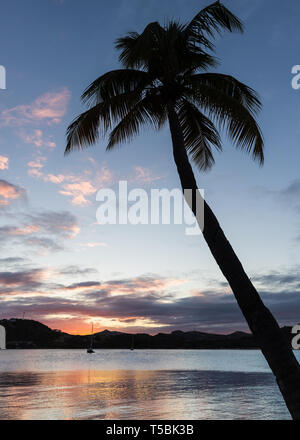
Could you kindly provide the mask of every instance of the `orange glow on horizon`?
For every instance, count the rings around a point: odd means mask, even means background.
[[[71,335],[79,335],[81,336],[90,335],[92,330],[92,323],[94,333],[105,331],[103,330],[116,331],[126,333],[146,333],[152,335],[156,334],[161,330],[157,330],[157,328],[161,328],[164,324],[157,323],[153,323],[150,321],[138,319],[134,322],[130,323],[123,322],[129,319],[134,319],[134,317],[123,317],[120,321],[116,319],[112,319],[89,317],[78,318],[76,317],[72,318],[58,317],[50,317],[39,319],[27,316],[27,319],[33,319],[38,321],[52,329],[57,329],[64,333],[67,333]],[[171,332],[166,328],[165,333]],[[136,327],[136,331],[132,329]],[[101,321],[107,321],[105,322],[101,323]]]

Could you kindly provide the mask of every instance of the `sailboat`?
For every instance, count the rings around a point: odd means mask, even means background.
[[[92,347],[93,347],[93,325],[92,323],[92,328],[91,339],[90,346],[87,350],[87,353],[90,354],[95,353],[95,352]]]
[[[134,335],[132,335],[131,343],[131,347],[130,350],[133,351],[134,349]]]

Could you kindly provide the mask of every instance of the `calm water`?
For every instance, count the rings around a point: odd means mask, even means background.
[[[99,350],[93,355],[86,354],[84,350],[0,350],[0,419],[191,419],[290,419],[275,382],[260,351],[254,350]],[[300,361],[300,352],[296,352],[296,356]]]

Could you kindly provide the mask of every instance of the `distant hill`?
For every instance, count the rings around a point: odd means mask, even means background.
[[[193,331],[185,332],[178,330],[171,333],[159,333],[153,336],[148,334],[141,333],[133,335],[128,333],[105,330],[94,335],[94,347],[99,349],[102,348],[111,349],[130,348],[133,340],[135,349],[241,349],[258,348],[258,347],[252,335],[248,333],[238,331],[228,335],[223,335]],[[33,320],[21,319],[11,319],[7,320],[0,320],[0,324],[6,328],[7,340],[7,348],[87,348],[90,343],[90,336],[72,335],[64,333],[59,330],[53,330],[41,323]],[[281,329],[287,339],[292,339],[291,327],[285,327]]]

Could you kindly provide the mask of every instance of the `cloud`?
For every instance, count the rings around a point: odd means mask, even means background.
[[[140,166],[136,166],[134,167],[135,171],[135,175],[131,178],[130,179],[131,182],[149,184],[155,181],[160,180],[166,176],[157,176],[150,170],[146,168]]]
[[[15,236],[22,235],[31,235],[37,232],[46,233],[58,237],[70,239],[74,238],[79,233],[80,229],[77,218],[73,214],[68,211],[38,211],[27,214],[27,213],[18,215],[18,218],[22,218],[27,222],[22,226],[2,226],[0,230],[2,234]]]
[[[295,242],[300,242],[300,223],[299,219],[300,207],[300,179],[296,179],[290,183],[287,187],[276,193],[276,200],[279,200],[283,203],[289,208],[293,209],[296,214],[295,218],[296,222],[297,231],[294,238]]]
[[[0,170],[4,170],[8,169],[9,165],[9,158],[5,156],[1,156],[0,154]]]
[[[20,213],[11,217],[16,218],[23,224],[17,225],[5,225],[0,227],[0,240],[1,244],[9,244],[14,247],[17,245],[29,247],[32,251],[33,247],[37,248],[43,252],[45,251],[56,252],[64,249],[64,240],[74,239],[80,230],[77,218],[71,213],[67,211],[38,211],[29,213]]]
[[[107,166],[102,166],[100,171],[99,171],[96,173],[95,184],[99,190],[99,188],[103,188],[105,185],[109,185],[114,182],[115,178],[113,172],[106,167]]]
[[[78,206],[85,206],[91,203],[89,197],[96,193],[98,189],[102,187],[106,184],[112,183],[113,179],[113,176],[111,172],[108,168],[103,166],[99,172],[96,172],[92,178],[90,177],[91,173],[91,170],[86,170],[82,173],[77,175],[72,173],[61,174],[44,174],[41,170],[41,166],[37,166],[34,168],[29,170],[29,175],[36,178],[42,179],[46,182],[49,182],[60,186],[59,193],[63,195],[71,198],[71,204]]]
[[[34,247],[45,250],[50,251],[58,251],[63,250],[63,247],[50,237],[43,237],[36,234],[40,231],[40,227],[35,225],[28,225],[23,227],[9,226],[4,226],[0,227],[0,242],[3,246],[3,244],[8,243],[15,248],[18,245],[24,246],[28,246],[32,249]]]
[[[163,292],[144,295],[139,295],[138,293],[112,296],[107,292],[102,290],[94,297],[90,294],[86,294],[83,299],[63,297],[52,297],[48,295],[30,297],[22,301],[20,297],[17,301],[6,301],[5,307],[10,316],[18,315],[22,311],[29,311],[31,318],[53,320],[57,320],[66,315],[73,319],[80,318],[81,322],[92,319],[101,325],[101,319],[105,321],[110,320],[112,326],[126,328],[130,324],[133,330],[138,323],[144,324],[153,333],[160,329],[167,331],[178,329],[186,330],[195,329],[213,329],[216,322],[221,323],[224,329],[240,325],[243,320],[241,313],[235,303],[218,301],[207,303],[200,297],[195,296],[178,299],[166,302]]]
[[[297,179],[292,182],[285,188],[280,191],[279,192],[279,196],[281,200],[289,204],[289,206],[290,206],[298,211],[300,210],[300,179]]]
[[[34,129],[36,130],[31,130],[30,132],[22,130],[17,132],[17,135],[21,138],[24,143],[28,144],[33,145],[39,148],[43,147],[54,148],[56,147],[56,144],[48,138],[49,139],[45,139],[44,132],[40,129]]]
[[[48,124],[55,124],[59,123],[66,112],[68,103],[72,93],[65,87],[56,92],[49,92],[40,96],[30,104],[26,105],[21,105],[8,109],[3,110],[0,115],[0,122],[5,125],[12,126],[21,126],[31,124],[44,122]]]
[[[28,175],[35,178],[39,178],[43,175],[42,174],[39,170],[34,168],[35,169],[29,169],[28,171]]]
[[[17,236],[30,235],[39,231],[41,227],[34,225],[27,225],[23,227],[6,226],[0,227],[0,237],[7,237],[7,235],[13,236]]]
[[[31,269],[27,270],[15,271],[10,271],[0,272],[0,296],[7,295],[17,295],[27,293],[31,293],[36,290],[42,287],[46,274],[44,270],[40,269]],[[4,301],[2,297],[1,302]]]
[[[64,247],[55,240],[51,238],[45,237],[30,237],[23,241],[23,244],[26,244],[31,247],[37,247],[43,250],[54,252],[64,250]]]
[[[181,330],[195,330],[213,332],[230,332],[234,330],[247,330],[247,325],[233,295],[220,291],[203,290],[199,292],[185,291],[185,296],[180,297],[171,288],[184,282],[180,279],[160,277],[155,274],[123,279],[107,280],[90,280],[64,285],[48,285],[42,270],[35,270],[0,273],[2,298],[2,312],[8,316],[17,316],[25,310],[33,319],[44,320],[57,329],[59,323],[63,326],[67,315],[69,321],[78,323],[78,330],[86,327],[86,323],[92,320],[100,326],[102,322],[115,329],[131,331],[144,331],[147,327],[149,332]],[[260,283],[260,293],[265,303],[269,307],[281,324],[294,324],[299,321],[300,293],[300,271],[296,267],[295,270],[278,272],[267,272],[251,278]],[[275,290],[269,288],[275,280],[277,286]],[[78,268],[71,268],[71,275],[78,270]],[[17,280],[17,285],[13,285],[13,280]],[[17,301],[12,299],[18,294]],[[33,296],[28,295],[30,290]],[[24,292],[24,298],[20,295]]]
[[[29,170],[29,174],[33,177],[41,179],[59,186],[59,193],[64,196],[70,198],[72,205],[79,206],[86,206],[91,204],[91,197],[101,188],[107,187],[116,182],[116,178],[111,170],[109,170],[106,166],[102,166],[100,171],[93,172],[87,168],[83,173],[77,175],[73,173],[63,173],[55,174],[49,173],[47,174],[42,172],[42,164],[38,161],[37,166],[33,167]],[[137,166],[133,177],[129,177],[129,183],[148,184],[162,178],[161,176],[155,176],[150,170]],[[89,161],[95,166],[94,159],[88,158]]]
[[[77,176],[66,176],[62,179],[63,176],[60,175],[57,182],[55,182],[52,175],[52,182],[55,183],[61,183],[62,188],[59,192],[63,195],[71,197],[71,203],[78,206],[89,205],[91,202],[87,197],[92,195],[96,193],[98,189],[102,188],[105,184],[109,184],[113,182],[113,175],[108,168],[103,166],[99,173],[98,171],[92,181],[87,179],[82,175],[79,180]]]
[[[251,279],[257,287],[262,296],[269,302],[271,303],[280,301],[285,302],[289,298],[295,301],[297,296],[300,296],[300,266],[295,266],[293,267],[287,268],[280,270],[272,270],[268,272],[257,274],[251,277]]]
[[[63,195],[71,198],[71,204],[78,206],[85,206],[91,203],[89,197],[96,193],[98,189],[102,187],[106,184],[109,184],[113,182],[113,174],[108,168],[103,166],[100,171],[95,174],[92,178],[88,177],[90,173],[89,170],[85,170],[85,172],[80,175],[68,174],[60,174],[56,175],[50,174],[43,176],[44,181],[59,185],[60,187],[59,193]]]
[[[1,179],[0,180],[0,207],[3,206],[7,206],[13,200],[24,198],[26,197],[26,190],[22,187],[13,184],[5,180]]]
[[[18,264],[22,263],[26,261],[27,260],[21,257],[8,257],[6,258],[0,258],[0,264],[3,265],[11,265]]]
[[[160,299],[164,301],[169,301],[174,297],[173,293],[169,293],[166,289],[180,284],[184,284],[185,280],[169,278],[157,277],[153,275],[143,276],[126,279],[120,279],[103,281],[101,282],[97,280],[74,283],[65,287],[68,290],[76,290],[86,301],[96,301],[100,298],[107,297],[134,295],[141,297],[157,298],[159,296]]]
[[[87,196],[93,194],[97,191],[97,188],[89,181],[82,181],[79,183],[70,183],[62,185],[63,189],[58,192],[63,195],[68,196],[72,198],[71,203],[74,205],[87,205],[91,203],[86,197]]]
[[[68,211],[44,211],[28,214],[25,217],[28,221],[41,229],[45,232],[50,234],[64,238],[73,239],[79,233],[80,229],[77,218],[73,214]]]
[[[84,246],[92,248],[97,247],[107,247],[107,243],[103,242],[89,242],[85,245]]]
[[[28,172],[28,173],[31,177],[35,177],[39,178],[42,177],[42,171],[41,171],[44,166],[44,162],[47,160],[46,157],[40,156],[38,157],[37,157],[33,160],[27,163],[28,167],[29,167]]]
[[[74,283],[70,285],[65,287],[66,289],[73,290],[80,290],[84,289],[100,287],[101,285],[101,283],[97,281],[86,281],[88,282],[84,282]]]
[[[281,203],[286,205],[291,208],[298,210],[300,209],[300,202],[299,204],[300,196],[300,179],[294,179],[290,184],[283,188],[278,190],[271,190],[268,188],[262,187],[256,188],[259,190],[259,194],[263,194],[266,196],[274,198],[276,202],[280,201]]]
[[[251,278],[253,282],[263,286],[266,288],[281,289],[283,286],[291,288],[295,287],[300,286],[300,278],[298,274],[299,268],[295,268],[295,271],[289,273],[289,272],[272,271],[266,274],[257,275]]]
[[[262,195],[271,199],[277,204],[280,203],[282,210],[289,210],[293,211],[293,219],[297,229],[297,231],[293,239],[296,243],[300,241],[300,220],[299,216],[300,210],[300,179],[296,179],[291,181],[287,186],[278,190],[270,190],[269,188],[263,187],[255,188],[260,191],[257,192],[258,196]]]
[[[41,279],[43,275],[43,271],[39,269],[35,269],[33,270],[17,272],[0,272],[0,283],[6,285],[26,285],[26,289],[27,288]]]
[[[300,195],[300,179],[298,179],[294,181],[284,189],[281,192],[282,195],[292,196],[296,196],[299,197]]]
[[[44,164],[42,162],[46,161],[46,157],[37,157],[32,161],[28,162],[27,165],[32,168],[38,168],[40,169],[44,167]]]
[[[141,276],[128,279],[109,280],[101,285],[108,291],[113,294],[122,293],[146,292],[153,291],[158,291],[164,288],[181,284],[185,284],[185,280],[181,279],[158,277],[151,275],[145,276]]]
[[[58,271],[58,275],[63,275],[63,276],[67,275],[78,276],[86,276],[90,274],[93,274],[98,272],[95,268],[87,267],[83,267],[76,265],[71,265],[63,268]]]
[[[52,174],[48,174],[48,175],[44,177],[45,182],[50,182],[56,184],[62,183],[65,179],[65,176],[62,174],[57,175],[57,176]]]

